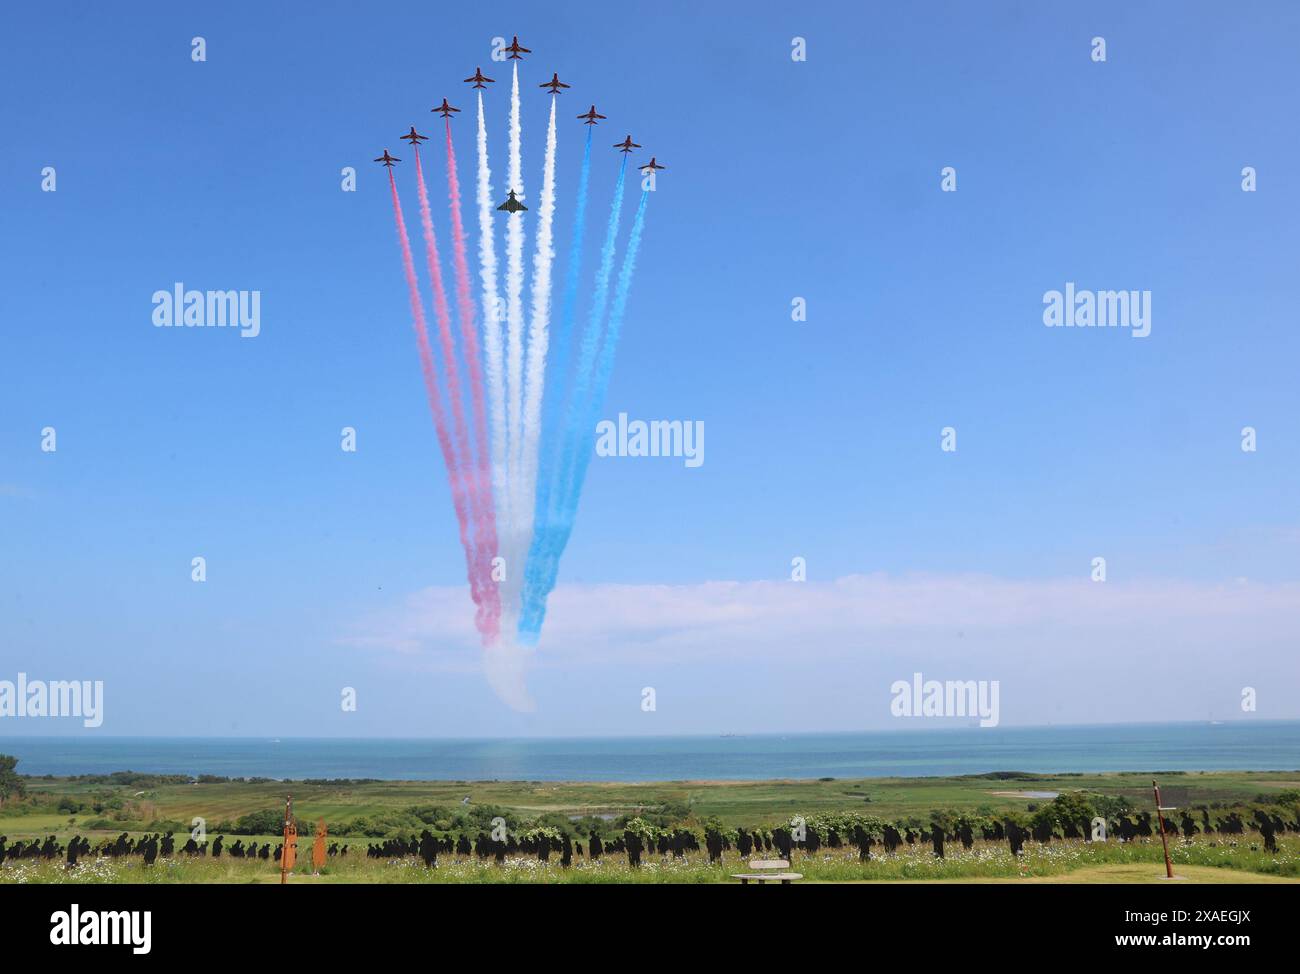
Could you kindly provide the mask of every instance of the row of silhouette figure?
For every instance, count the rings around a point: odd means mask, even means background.
[[[218,858],[225,854],[233,858],[280,860],[283,844],[248,842],[239,839],[227,846],[224,835],[218,835],[214,840],[199,842],[191,835],[178,850],[174,832],[146,834],[135,839],[124,831],[115,839],[103,839],[93,846],[88,838],[77,835],[62,844],[53,834],[44,839],[18,840],[10,844],[7,836],[0,834],[0,865],[6,861],[39,859],[48,860],[64,858],[69,866],[74,866],[83,858],[118,858],[139,857],[146,866],[151,866],[160,858],[171,858],[178,853],[188,856],[209,856]],[[348,854],[349,844],[330,843],[326,854],[331,857]]]
[[[788,859],[796,847],[813,854],[822,848],[855,847],[864,861],[878,845],[889,855],[904,845],[929,844],[935,856],[943,858],[947,843],[958,843],[969,851],[978,837],[987,843],[1006,841],[1012,853],[1019,856],[1029,839],[1044,845],[1058,839],[1094,839],[1095,822],[1048,821],[1044,816],[1027,826],[1012,818],[981,820],[977,825],[961,820],[952,826],[887,823],[870,831],[857,824],[838,830],[805,825],[797,832],[785,826],[768,829],[737,829],[734,836],[710,828],[704,832],[704,846],[711,862],[733,849],[746,857],[756,853],[776,852]],[[625,854],[634,867],[646,854],[680,858],[701,848],[698,834],[688,828],[659,829],[653,838],[631,829],[609,838],[591,832],[586,844],[567,833],[541,829],[497,839],[494,832],[436,836],[429,831],[368,843],[366,851],[368,858],[390,860],[418,857],[431,869],[442,854],[504,861],[507,856],[534,856],[546,863],[554,853],[565,868],[577,857],[595,861],[607,854]],[[71,868],[81,859],[139,857],[146,866],[179,855],[280,861],[283,845],[237,839],[228,845],[224,835],[200,843],[191,835],[178,850],[174,832],[150,833],[134,838],[124,831],[114,839],[104,838],[96,844],[78,834],[63,844],[54,836],[10,842],[0,834],[0,867],[7,861],[64,858]],[[1246,814],[1234,810],[1211,820],[1210,810],[1202,808],[1198,820],[1188,809],[1164,819],[1164,830],[1170,837],[1202,835],[1243,835],[1248,831],[1259,832],[1266,850],[1277,851],[1277,834],[1300,831],[1300,819],[1286,821],[1276,810],[1256,808]],[[1105,835],[1125,843],[1159,835],[1159,823],[1150,812],[1111,816],[1105,820]],[[347,856],[350,845],[330,842],[327,856]]]

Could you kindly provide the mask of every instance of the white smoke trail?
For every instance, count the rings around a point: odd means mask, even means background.
[[[522,423],[523,436],[521,453],[518,519],[522,536],[531,539],[533,530],[542,406],[549,339],[549,324],[553,259],[552,228],[555,205],[556,128],[556,97],[553,96],[548,126],[532,281],[532,306],[527,348]]]
[[[506,414],[503,369],[501,300],[498,294],[497,259],[495,247],[490,173],[482,91],[478,96],[478,119],[477,142],[478,160],[476,201],[478,206],[479,232],[478,243],[482,289],[485,366],[490,406],[492,479],[499,536],[511,522],[506,474],[507,470]]]
[[[510,496],[509,509],[510,514],[503,545],[506,561],[506,578],[501,586],[503,621],[509,623],[517,619],[519,594],[521,590],[527,540],[523,533],[519,519],[522,497],[520,492],[519,473],[521,439],[523,358],[523,308],[522,304],[524,235],[522,214],[517,212],[507,215],[506,243],[507,255],[506,300],[507,490]],[[517,62],[513,71],[509,125],[507,190],[513,190],[520,201],[524,198],[522,178],[520,108]],[[502,631],[511,632],[506,624]]]

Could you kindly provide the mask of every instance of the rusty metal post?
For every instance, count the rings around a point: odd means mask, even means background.
[[[319,871],[326,861],[326,843],[327,831],[325,821],[323,817],[318,820],[312,854],[313,873],[319,876]]]
[[[286,809],[283,833],[283,843],[281,861],[281,885],[285,884],[287,880],[287,873],[294,866],[296,859],[296,843],[297,831],[292,812],[292,800],[290,794],[286,798]]]
[[[1168,847],[1167,838],[1164,822],[1160,791],[1157,783],[1153,780],[1153,789],[1159,826],[1164,853],[1164,857],[1168,879],[1174,878]]]

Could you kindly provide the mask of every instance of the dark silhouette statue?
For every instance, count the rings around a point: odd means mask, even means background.
[[[437,857],[437,844],[429,830],[426,829],[421,832],[419,839],[419,854],[424,863],[427,868],[432,868],[436,867]]]

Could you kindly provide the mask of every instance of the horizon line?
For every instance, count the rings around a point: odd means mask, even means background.
[[[1089,723],[1016,724],[981,727],[976,723],[957,726],[919,726],[841,730],[763,731],[755,732],[729,731],[689,732],[666,734],[560,734],[479,736],[391,735],[279,735],[271,733],[235,735],[152,734],[108,734],[85,728],[62,733],[0,735],[0,741],[109,738],[123,740],[253,741],[258,740],[291,741],[430,741],[449,742],[576,740],[668,740],[690,738],[832,736],[862,734],[888,734],[914,731],[938,733],[968,730],[986,732],[1004,730],[1031,730],[1140,727],[1259,725],[1300,723],[1300,717],[1278,718],[1190,719],[1155,721],[1124,721]],[[963,718],[934,718],[943,722]]]

